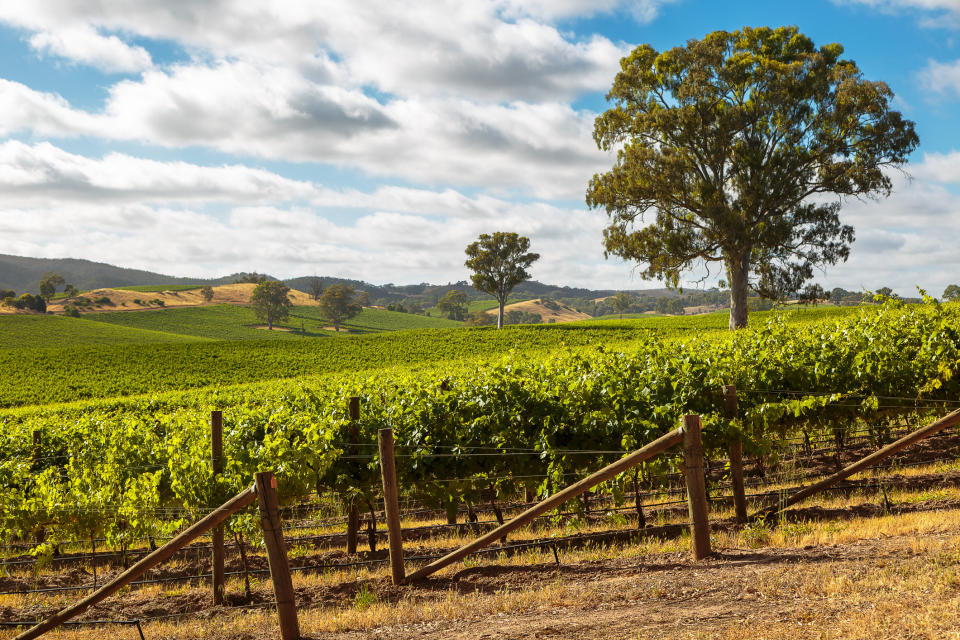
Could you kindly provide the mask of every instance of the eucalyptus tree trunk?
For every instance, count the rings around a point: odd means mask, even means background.
[[[739,258],[734,257],[727,260],[727,267],[730,292],[730,308],[729,329],[734,330],[747,327],[748,319],[747,286],[749,271],[749,252],[744,255]]]
[[[505,301],[505,297],[499,297],[498,300],[499,309],[498,310],[498,318],[497,323],[498,329],[502,329],[504,325],[504,315]]]

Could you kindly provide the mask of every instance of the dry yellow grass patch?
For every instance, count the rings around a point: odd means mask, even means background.
[[[579,312],[565,305],[558,303],[559,309],[551,309],[544,305],[540,299],[535,299],[506,305],[504,309],[505,313],[514,310],[529,313],[535,313],[540,314],[544,323],[548,323],[551,319],[555,322],[569,322],[587,319],[591,317],[587,314]]]
[[[250,298],[256,285],[252,283],[239,283],[212,287],[214,294],[212,300],[208,303],[201,293],[200,288],[182,291],[142,292],[108,288],[97,289],[81,294],[91,300],[102,297],[108,297],[113,304],[94,309],[95,312],[112,311],[130,311],[174,307],[199,306],[207,304],[227,304],[244,305],[249,304]],[[307,306],[316,306],[316,302],[308,294],[292,289],[287,295],[294,305]],[[58,299],[48,304],[48,310],[57,313],[62,312],[64,307],[71,304],[70,300]],[[162,305],[155,303],[155,299],[161,301]],[[133,301],[140,300],[140,304]]]

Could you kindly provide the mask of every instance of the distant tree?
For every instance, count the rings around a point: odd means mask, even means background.
[[[469,259],[465,262],[466,266],[474,272],[471,278],[474,287],[494,296],[498,303],[497,327],[502,329],[504,318],[504,308],[508,296],[515,286],[531,277],[526,269],[539,258],[539,254],[529,253],[530,239],[512,232],[496,232],[492,234],[481,234],[478,240],[468,246],[465,251]]]
[[[542,323],[542,315],[534,312],[524,312],[522,316],[521,322],[524,324],[538,324]]]
[[[333,324],[335,331],[339,332],[341,324],[346,320],[356,316],[362,309],[361,305],[356,301],[356,293],[351,286],[343,284],[334,284],[327,288],[320,297],[319,304],[321,311]]]
[[[268,281],[270,279],[266,275],[255,272],[249,273],[239,273],[237,278],[233,279],[235,284],[242,283],[247,283],[260,284]]]
[[[205,301],[209,302],[213,299],[214,295],[214,291],[211,285],[207,285],[201,288],[201,294]]]
[[[39,284],[39,292],[44,301],[48,302],[54,297],[57,288],[65,283],[63,277],[56,273],[48,272],[43,275]]]
[[[946,287],[943,293],[944,300],[953,300],[960,299],[960,286],[955,284],[951,284]],[[0,292],[0,298],[3,298],[2,292]]]
[[[610,301],[614,310],[618,313],[620,318],[622,319],[622,314],[630,308],[633,302],[632,296],[629,293],[621,291],[612,297]]]
[[[307,291],[314,301],[318,301],[323,293],[324,288],[322,279],[315,276],[310,278],[307,284]]]
[[[287,319],[289,315],[289,308],[293,305],[288,296],[290,288],[281,282],[275,280],[262,282],[254,289],[250,301],[256,315],[259,320],[268,324],[268,329],[272,330],[275,322]]]
[[[35,295],[24,293],[19,297],[13,299],[11,303],[14,308],[33,311],[40,313],[45,313],[47,308],[45,300],[42,295]]]
[[[485,326],[497,323],[497,319],[491,315],[483,311],[477,311],[465,317],[465,326]]]
[[[72,284],[69,283],[64,286],[64,293],[65,297],[69,299],[77,296],[79,293],[78,289]]]
[[[891,107],[895,95],[884,82],[866,80],[854,61],[843,57],[843,47],[837,43],[818,46],[795,27],[747,28],[735,32],[718,31],[661,52],[645,43],[624,58],[607,99],[613,104],[595,120],[594,138],[600,149],[618,154],[612,170],[592,178],[585,195],[589,206],[605,208],[612,221],[603,232],[605,253],[644,264],[641,276],[677,286],[683,273],[698,264],[721,263],[729,283],[730,329],[746,327],[748,290],[767,298],[782,299],[786,293],[802,291],[806,298],[823,297],[818,285],[806,286],[816,268],[846,260],[855,231],[838,218],[842,198],[889,195],[893,186],[891,168],[903,167],[919,142],[912,123]]]
[[[515,309],[506,312],[505,320],[506,324],[514,325],[522,323],[524,314],[522,311]]]
[[[448,319],[461,321],[465,319],[467,312],[467,295],[461,291],[454,289],[449,291],[442,297],[438,301],[436,306]]]
[[[897,297],[893,290],[889,287],[880,287],[874,292],[876,297],[877,296],[882,299],[891,298]]]
[[[15,298],[15,291],[11,290],[0,289],[0,302],[4,301],[8,298]]]

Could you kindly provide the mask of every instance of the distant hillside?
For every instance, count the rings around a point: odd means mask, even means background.
[[[238,273],[212,279],[169,276],[144,270],[130,269],[82,259],[43,259],[0,254],[0,289],[11,289],[17,292],[36,292],[42,275],[47,272],[55,272],[82,291],[86,290],[135,286],[205,284],[215,285],[232,283],[246,274]],[[343,283],[368,293],[372,302],[392,303],[415,301],[428,308],[447,292],[454,289],[464,292],[470,300],[488,299],[490,295],[478,291],[465,281],[440,285],[425,283],[402,285],[389,284],[377,285],[357,280],[322,276],[323,287],[336,283]],[[551,298],[579,298],[590,299],[603,298],[615,294],[616,290],[595,290],[546,284],[535,281],[519,283],[511,296],[518,299]],[[300,291],[309,292],[311,275],[284,280],[287,285]],[[638,294],[654,297],[676,297],[678,292],[665,289],[651,289],[634,292]]]
[[[47,272],[55,272],[81,290],[110,287],[145,285],[200,284],[214,283],[206,280],[176,277],[140,270],[117,267],[112,265],[79,259],[53,259],[31,258],[0,254],[0,289],[11,289],[17,292],[36,292],[42,275]]]

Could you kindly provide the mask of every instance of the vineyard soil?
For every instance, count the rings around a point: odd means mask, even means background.
[[[633,547],[564,553],[559,567],[545,557],[533,562],[479,564],[409,587],[393,587],[385,575],[333,582],[303,577],[296,582],[302,628],[306,638],[448,638],[468,640],[492,638],[661,638],[666,639],[739,638],[948,638],[960,622],[958,586],[960,527],[957,510],[932,504],[926,510],[862,519],[851,511],[845,520],[820,521],[786,545],[772,539],[758,547],[745,532],[716,533],[717,553],[707,561],[694,563],[676,541],[657,550]],[[269,609],[209,608],[207,591],[201,587],[132,592],[96,608],[87,615],[101,619],[134,619],[188,613],[188,617],[143,623],[146,637],[183,638],[274,638],[274,613]],[[257,584],[250,602],[234,589],[231,605],[270,604],[269,582]],[[47,609],[33,604],[15,609],[0,600],[0,620],[30,617]],[[100,629],[58,631],[50,636],[84,640],[103,636]],[[0,639],[14,634],[0,630]]]

